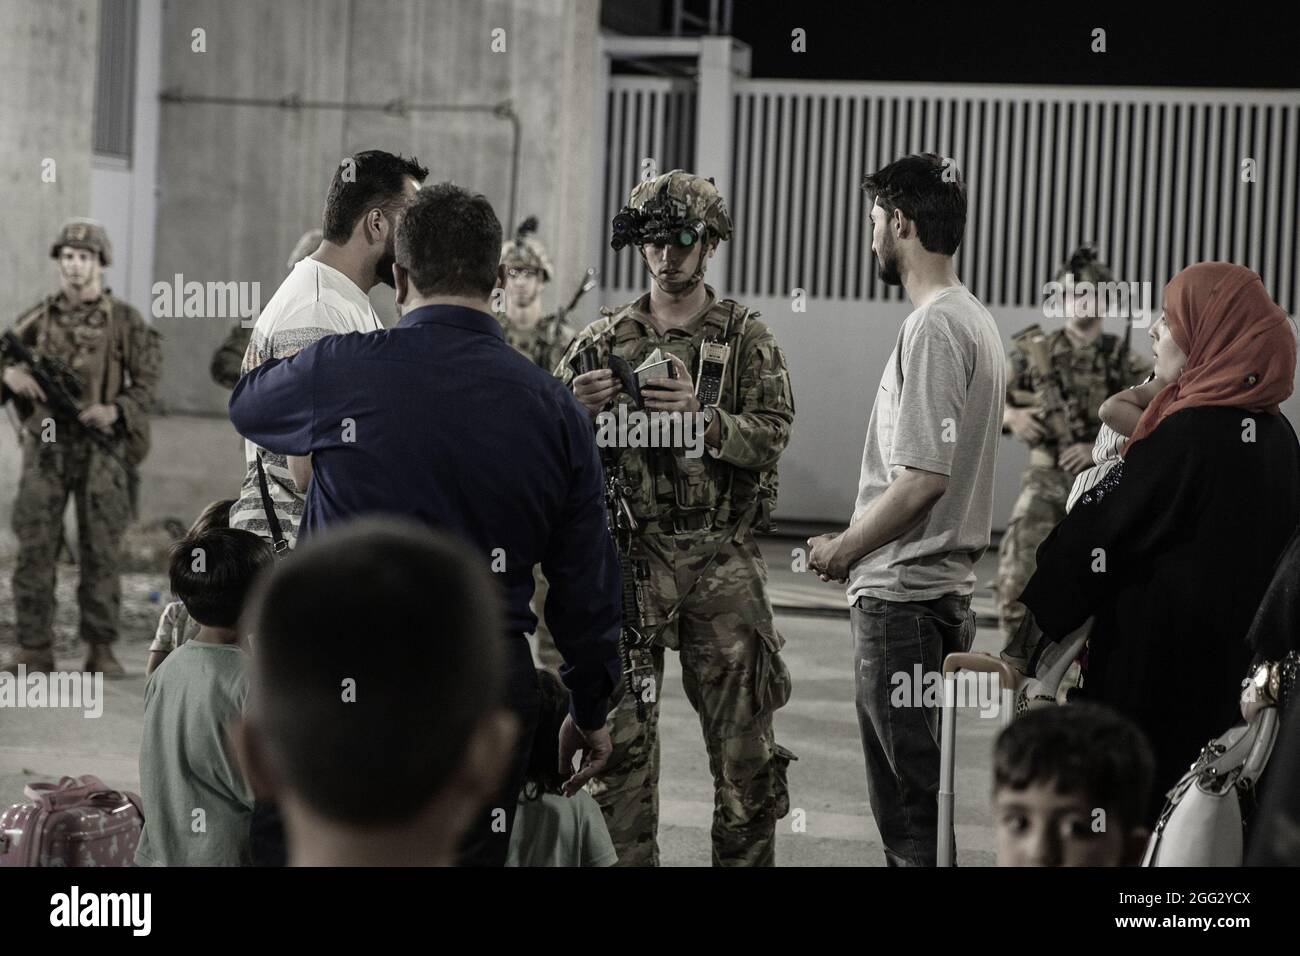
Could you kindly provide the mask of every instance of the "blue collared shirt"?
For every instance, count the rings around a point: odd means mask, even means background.
[[[581,727],[594,729],[605,721],[608,697],[619,678],[618,634],[621,621],[621,578],[604,511],[603,476],[590,417],[562,383],[510,348],[493,316],[467,307],[429,306],[410,311],[392,330],[328,336],[287,359],[266,361],[241,378],[230,397],[229,417],[241,436],[276,453],[312,457],[312,478],[308,486],[300,537],[360,514],[386,513],[407,516],[456,534],[481,554],[503,585],[509,632],[530,633],[538,622],[528,607],[534,590],[533,568],[540,563],[550,585],[544,617],[566,662],[562,677],[572,692],[572,713]]]

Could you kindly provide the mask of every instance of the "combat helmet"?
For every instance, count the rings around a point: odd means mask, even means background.
[[[711,238],[728,241],[732,234],[732,221],[725,202],[712,179],[697,176],[680,169],[676,169],[637,184],[631,191],[627,204],[613,220],[611,245],[617,250],[628,244],[636,245],[677,243],[685,246]]]
[[[1096,283],[1113,281],[1113,274],[1110,268],[1100,260],[1096,245],[1092,242],[1085,242],[1073,251],[1068,259],[1057,271],[1054,281],[1062,282],[1067,274],[1072,275],[1074,284],[1083,282]]]
[[[503,243],[501,254],[501,264],[509,268],[531,268],[540,271],[545,281],[549,282],[553,274],[553,266],[544,245],[533,235],[539,226],[536,216],[530,216],[519,225],[513,238]]]
[[[95,220],[87,218],[73,218],[66,221],[51,249],[51,258],[58,259],[63,246],[72,246],[85,249],[97,253],[102,265],[106,267],[112,262],[111,244],[103,224]]]

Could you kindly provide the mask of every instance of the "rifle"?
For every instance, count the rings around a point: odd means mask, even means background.
[[[1048,338],[1036,324],[1012,339],[1022,348],[1032,368],[1038,371],[1042,384],[1033,396],[1041,411],[1037,417],[1050,434],[1049,444],[1059,450],[1075,442],[1075,436],[1060,370],[1052,361],[1048,348]]]
[[[84,391],[84,383],[74,370],[62,362],[51,358],[37,358],[21,342],[13,331],[9,330],[0,335],[0,356],[7,357],[15,364],[23,364],[46,396],[45,403],[56,423],[61,423],[88,437],[106,456],[119,464],[126,474],[132,515],[137,513],[138,477],[135,470],[119,452],[113,440],[98,429],[82,424],[78,418],[82,410],[77,403]]]
[[[561,316],[565,315],[573,310],[576,306],[578,302],[586,292],[595,287],[597,278],[599,274],[597,270],[593,267],[589,267],[586,271],[583,278],[574,294],[568,304],[561,312]]]
[[[645,720],[645,706],[637,685],[636,672],[649,667],[653,673],[653,665],[642,662],[643,656],[648,653],[650,642],[644,627],[643,612],[648,565],[645,560],[632,558],[632,542],[637,523],[625,496],[626,482],[616,449],[602,449],[605,477],[605,493],[608,525],[618,556],[622,586],[622,620],[619,642],[620,657],[626,693],[633,695],[638,720]]]

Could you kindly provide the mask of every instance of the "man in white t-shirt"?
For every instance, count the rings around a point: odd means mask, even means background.
[[[298,262],[263,310],[254,327],[241,369],[242,375],[271,358],[287,358],[326,335],[376,331],[383,328],[368,299],[368,291],[378,283],[393,284],[394,242],[397,215],[416,194],[429,171],[414,159],[370,149],[346,158],[335,172],[325,204],[322,242],[315,252]],[[303,510],[310,467],[309,458],[298,459],[274,453],[245,441],[246,471],[239,499],[232,509],[230,526],[256,533],[283,547],[293,547]],[[257,468],[260,456],[265,476],[265,486],[280,533],[273,529]]]
[[[936,864],[939,767],[938,709],[932,687],[938,687],[944,655],[970,648],[976,627],[970,604],[976,578],[973,566],[989,546],[995,462],[1005,395],[1005,355],[994,319],[958,278],[952,261],[966,224],[966,187],[952,162],[926,153],[905,157],[864,178],[863,188],[872,196],[873,248],[882,282],[903,286],[914,309],[904,322],[880,382],[867,429],[859,491],[852,523],[843,533],[810,539],[810,564],[824,580],[847,581],[855,650],[856,700],[867,771],[870,802],[890,866]]]

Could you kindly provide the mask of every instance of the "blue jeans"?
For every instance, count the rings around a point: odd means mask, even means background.
[[[932,866],[936,865],[940,750],[939,739],[939,707],[932,704],[942,700],[941,670],[946,654],[969,650],[976,631],[970,596],[948,594],[930,601],[894,602],[862,596],[850,610],[855,660],[856,704],[866,766],[871,809],[882,838],[888,866]],[[921,687],[916,687],[917,665],[923,678]]]

